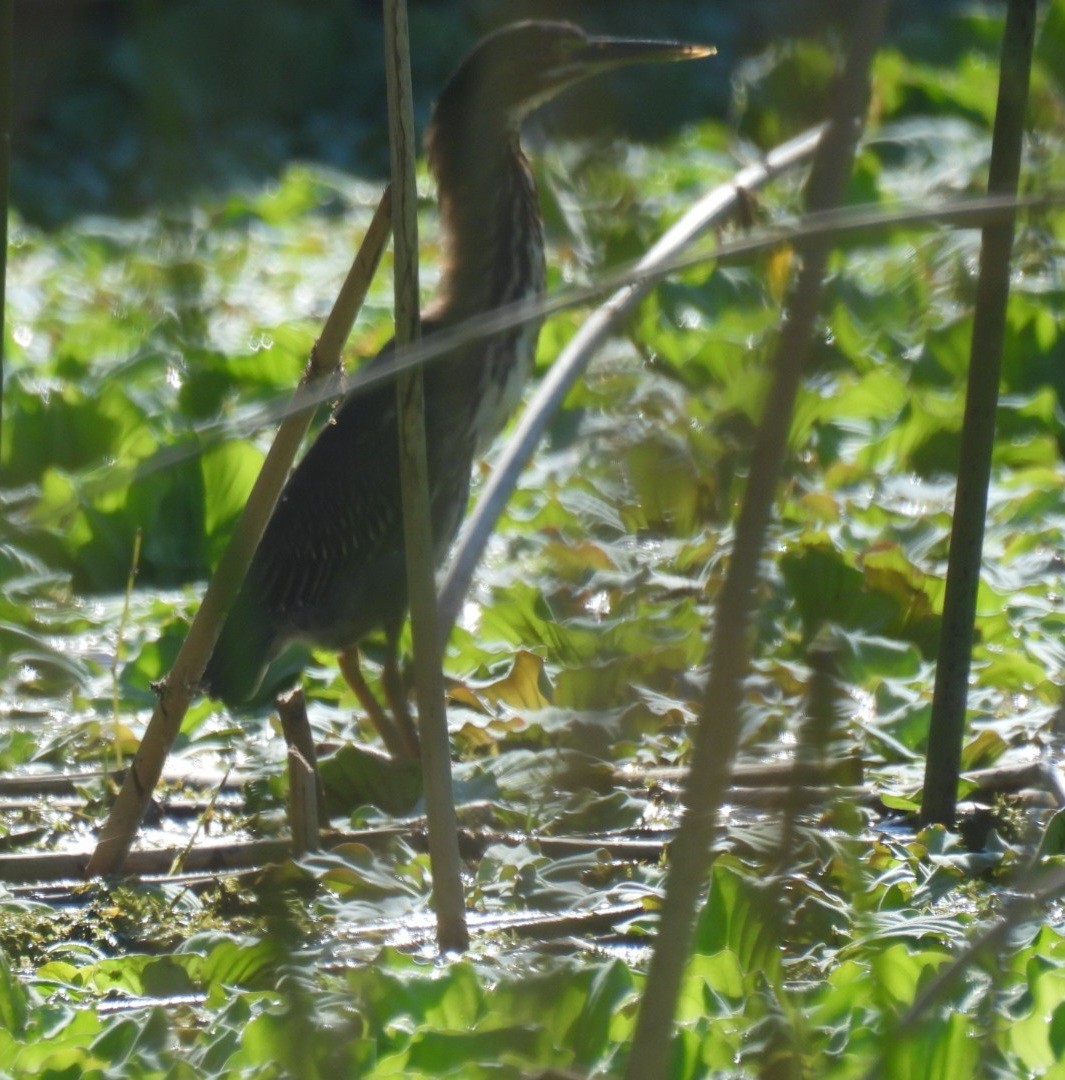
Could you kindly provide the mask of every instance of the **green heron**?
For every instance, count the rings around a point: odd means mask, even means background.
[[[387,382],[346,397],[288,479],[208,664],[202,684],[210,695],[235,706],[256,694],[269,661],[296,639],[340,653],[341,669],[395,755],[417,754],[417,740],[396,666],[396,643],[407,610],[394,385]],[[570,85],[593,74],[635,62],[679,60],[710,55],[712,48],[678,43],[593,37],[565,22],[528,21],[507,26],[477,43],[448,81],[435,106],[424,140],[429,164],[437,185],[444,256],[439,294],[422,318],[422,337],[505,305],[541,295],[545,288],[544,240],[536,186],[518,136],[527,115]],[[436,561],[441,563],[465,513],[473,462],[502,428],[532,372],[540,321],[529,321],[517,328],[458,346],[428,367],[424,373],[431,517]],[[381,679],[396,721],[388,721],[362,678],[355,649],[362,637],[381,628],[387,647]],[[389,346],[373,363],[386,363]]]

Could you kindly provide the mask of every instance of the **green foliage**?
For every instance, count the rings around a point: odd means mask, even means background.
[[[676,789],[642,770],[688,764],[707,636],[723,575],[793,253],[783,249],[756,261],[691,268],[653,292],[575,390],[510,505],[446,659],[476,946],[467,959],[427,963],[413,948],[431,929],[429,860],[412,832],[271,867],[257,879],[86,889],[59,906],[0,892],[0,1061],[8,1076],[511,1077],[551,1069],[616,1076],[624,1066],[657,913],[664,867],[627,847],[676,824]],[[323,170],[294,166],[269,190],[231,194],[170,218],[83,220],[49,233],[15,221],[2,469],[0,674],[5,712],[0,764],[5,770],[108,764],[133,744],[185,631],[202,578],[217,560],[262,459],[262,441],[295,382],[376,192]],[[1007,902],[1019,866],[1061,863],[1062,822],[1011,811],[974,851],[942,829],[912,832],[844,795],[783,825],[775,813],[731,806],[685,976],[672,1076],[969,1077],[1065,1074],[1065,942],[1052,920],[1017,921],[1007,942],[972,956],[953,980],[949,966]],[[856,750],[888,809],[916,811],[943,591],[978,239],[973,231],[894,229],[851,237],[834,254],[818,340],[790,434],[791,457],[760,585],[742,752],[754,761],[784,755],[804,729],[812,646],[831,640],[837,660],[834,735],[843,754]],[[1062,549],[1065,544],[1065,291],[1061,286],[1062,214],[1057,209],[1024,216],[1018,234],[974,667],[966,771],[1056,745],[1055,713],[1065,656]],[[873,119],[849,195],[883,209],[982,188],[995,92],[996,12],[952,16],[950,36],[884,52],[877,64]],[[707,123],[658,148],[564,149],[540,162],[558,285],[640,253],[702,190],[734,171],[733,132]],[[285,793],[269,709],[234,717],[199,701],[188,714],[174,754],[202,769],[237,767],[244,787],[222,793],[201,828],[224,835],[276,835]],[[352,696],[323,656],[305,678],[314,737],[335,750],[322,767],[332,810],[361,828],[419,812],[418,775],[358,748]],[[824,42],[784,44],[744,71],[738,128],[763,143],[816,118],[836,55]],[[1035,191],[1061,181],[1065,2],[1054,0],[1042,25],[1027,175]],[[108,797],[103,780],[84,785],[76,814],[64,803],[0,811],[0,842],[8,852],[85,843]],[[390,333],[387,275],[375,284],[351,354],[372,355]],[[749,207],[755,221],[795,211],[798,181],[783,177]],[[545,327],[539,363],[546,367],[578,322],[566,312]],[[546,914],[575,920],[560,943],[526,933]],[[581,928],[606,907],[626,912],[614,934]],[[425,209],[426,266],[439,258]],[[933,1006],[906,1014],[941,976]],[[133,569],[137,580],[126,615],[121,594]]]

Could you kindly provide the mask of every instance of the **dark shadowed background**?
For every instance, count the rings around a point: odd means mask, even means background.
[[[27,218],[47,225],[84,212],[123,212],[190,193],[269,178],[289,159],[308,159],[373,176],[386,169],[380,0],[16,0],[16,141],[12,201]],[[503,22],[526,17],[570,18],[592,31],[714,42],[721,52],[718,61],[667,72],[651,68],[588,84],[555,105],[547,122],[573,134],[592,128],[650,140],[697,116],[728,114],[736,70],[768,48],[797,37],[832,38],[851,3],[838,0],[410,0],[416,107],[423,124],[434,95],[466,48],[480,35]],[[950,38],[935,28],[955,0],[898,0],[892,33],[905,37],[910,56],[948,51]],[[797,123],[820,115],[815,92],[796,86]]]

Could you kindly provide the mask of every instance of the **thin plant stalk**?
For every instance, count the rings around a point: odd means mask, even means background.
[[[130,568],[127,579],[122,608],[110,669],[112,689],[112,735],[114,742],[115,769],[122,769],[124,765],[121,732],[118,671],[122,658],[133,590],[139,567],[142,542],[142,531],[139,527],[135,530]]]
[[[746,490],[736,526],[728,570],[717,602],[709,656],[710,674],[694,739],[693,757],[682,796],[683,817],[673,842],[657,939],[643,996],[626,1074],[629,1080],[657,1080],[667,1075],[676,1006],[693,936],[696,908],[706,880],[717,831],[717,817],[728,786],[740,730],[744,680],[749,667],[749,635],[759,570],[786,450],[794,405],[809,352],[830,245],[825,241],[804,245],[802,261],[774,358],[774,377],[757,435]],[[806,192],[807,208],[816,211],[834,207],[842,200],[869,96],[869,71],[882,31],[888,0],[877,0],[860,8],[851,37],[851,48],[836,97],[837,107],[815,157]]]
[[[174,857],[166,873],[170,878],[184,871],[186,861],[195,849],[196,840],[214,815],[214,811],[219,797],[225,789],[232,767],[228,767],[215,787],[207,804],[197,818],[193,829],[185,845]]]
[[[465,951],[469,943],[465,914],[456,818],[452,784],[435,582],[427,462],[423,373],[420,366],[400,375],[396,383],[404,538],[421,748],[421,755],[438,944],[441,951]],[[409,40],[405,0],[384,0],[385,40],[392,178],[396,197],[394,257],[395,269],[396,349],[415,345],[420,336],[418,284],[417,213]]]
[[[293,397],[292,409],[279,429],[229,543],[210,582],[172,668],[159,687],[155,709],[85,871],[91,876],[113,874],[122,868],[186,712],[197,691],[198,685],[226,614],[239,588],[313,415],[317,399],[309,384],[338,370],[344,345],[380,260],[390,230],[391,196],[386,190],[321,335],[312,350],[307,370]]]
[[[5,369],[6,283],[8,240],[8,212],[13,134],[13,76],[14,0],[0,0],[0,445],[2,445],[3,391]]]
[[[958,475],[929,736],[921,815],[923,823],[954,824],[968,689],[997,409],[1015,219],[1013,215],[983,227]],[[988,180],[989,195],[1017,195],[1036,18],[1036,0],[1009,0],[1002,46],[999,87]]]

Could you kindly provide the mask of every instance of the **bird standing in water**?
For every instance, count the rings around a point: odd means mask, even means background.
[[[388,381],[347,396],[288,479],[204,673],[203,686],[210,695],[235,706],[255,695],[269,662],[292,640],[338,652],[342,670],[395,756],[417,755],[419,745],[396,664],[397,641],[407,610],[395,388]],[[532,21],[510,25],[484,38],[462,61],[438,99],[425,136],[428,163],[437,186],[444,259],[438,295],[422,316],[421,334],[426,337],[503,306],[542,295],[545,289],[544,245],[538,195],[519,137],[524,118],[565,88],[586,77],[631,63],[680,60],[711,55],[713,48],[678,43],[593,37],[569,23]],[[441,563],[466,511],[472,464],[503,427],[532,372],[540,321],[534,320],[492,336],[461,344],[425,368],[424,379],[431,519],[436,563]],[[394,716],[391,721],[376,702],[361,675],[355,648],[363,636],[383,628],[387,650],[381,678]],[[373,362],[387,364],[390,345]]]

